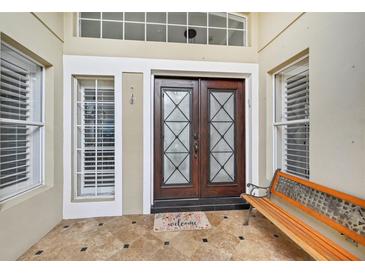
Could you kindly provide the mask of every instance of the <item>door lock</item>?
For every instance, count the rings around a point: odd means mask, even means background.
[[[194,158],[197,158],[198,156],[198,154],[199,146],[197,141],[195,141],[193,145],[194,153]]]

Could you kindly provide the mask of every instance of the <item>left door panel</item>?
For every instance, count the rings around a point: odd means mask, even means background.
[[[197,146],[199,135],[199,80],[170,79],[162,79],[156,78],[155,83],[154,108],[154,172],[154,199],[181,198],[194,198],[199,196],[199,162],[198,151],[193,149]]]

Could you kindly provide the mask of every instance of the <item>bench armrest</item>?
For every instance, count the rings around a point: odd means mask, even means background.
[[[277,174],[280,170],[281,169],[277,169],[275,172],[273,177],[269,186],[265,187],[256,185],[251,183],[249,183],[245,186],[251,187],[250,193],[249,191],[248,195],[256,197],[270,197],[271,193],[271,187],[273,184]],[[253,192],[257,189],[262,189],[266,191],[266,194],[262,196],[263,195],[257,196],[253,195]]]
[[[258,186],[254,184],[250,183],[249,184],[248,182],[247,187],[259,188],[260,189],[267,189],[271,187],[271,186],[264,187],[262,186]]]
[[[248,182],[247,187],[251,187],[251,189],[249,193],[247,195],[253,196],[256,197],[268,197],[270,195],[270,191],[271,185],[266,187],[260,186],[250,183],[249,184]],[[257,189],[262,189],[266,191],[266,194],[265,195],[261,195],[259,196],[253,195],[253,192]]]

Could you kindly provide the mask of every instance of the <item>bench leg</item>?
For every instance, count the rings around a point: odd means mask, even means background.
[[[248,211],[247,216],[245,217],[243,225],[247,226],[249,224],[249,220],[252,210],[253,206],[252,208],[252,205],[250,205]]]

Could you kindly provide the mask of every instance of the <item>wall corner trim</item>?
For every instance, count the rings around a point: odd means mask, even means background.
[[[306,12],[303,12],[301,13],[295,18],[285,27],[269,41],[262,47],[256,52],[259,53],[263,50],[268,46],[275,40],[284,32],[292,25],[303,16]]]
[[[30,12],[36,19],[50,31],[60,42],[64,43],[64,41],[61,37],[57,35],[57,33],[52,30],[39,16],[36,16],[38,15],[34,12]]]

